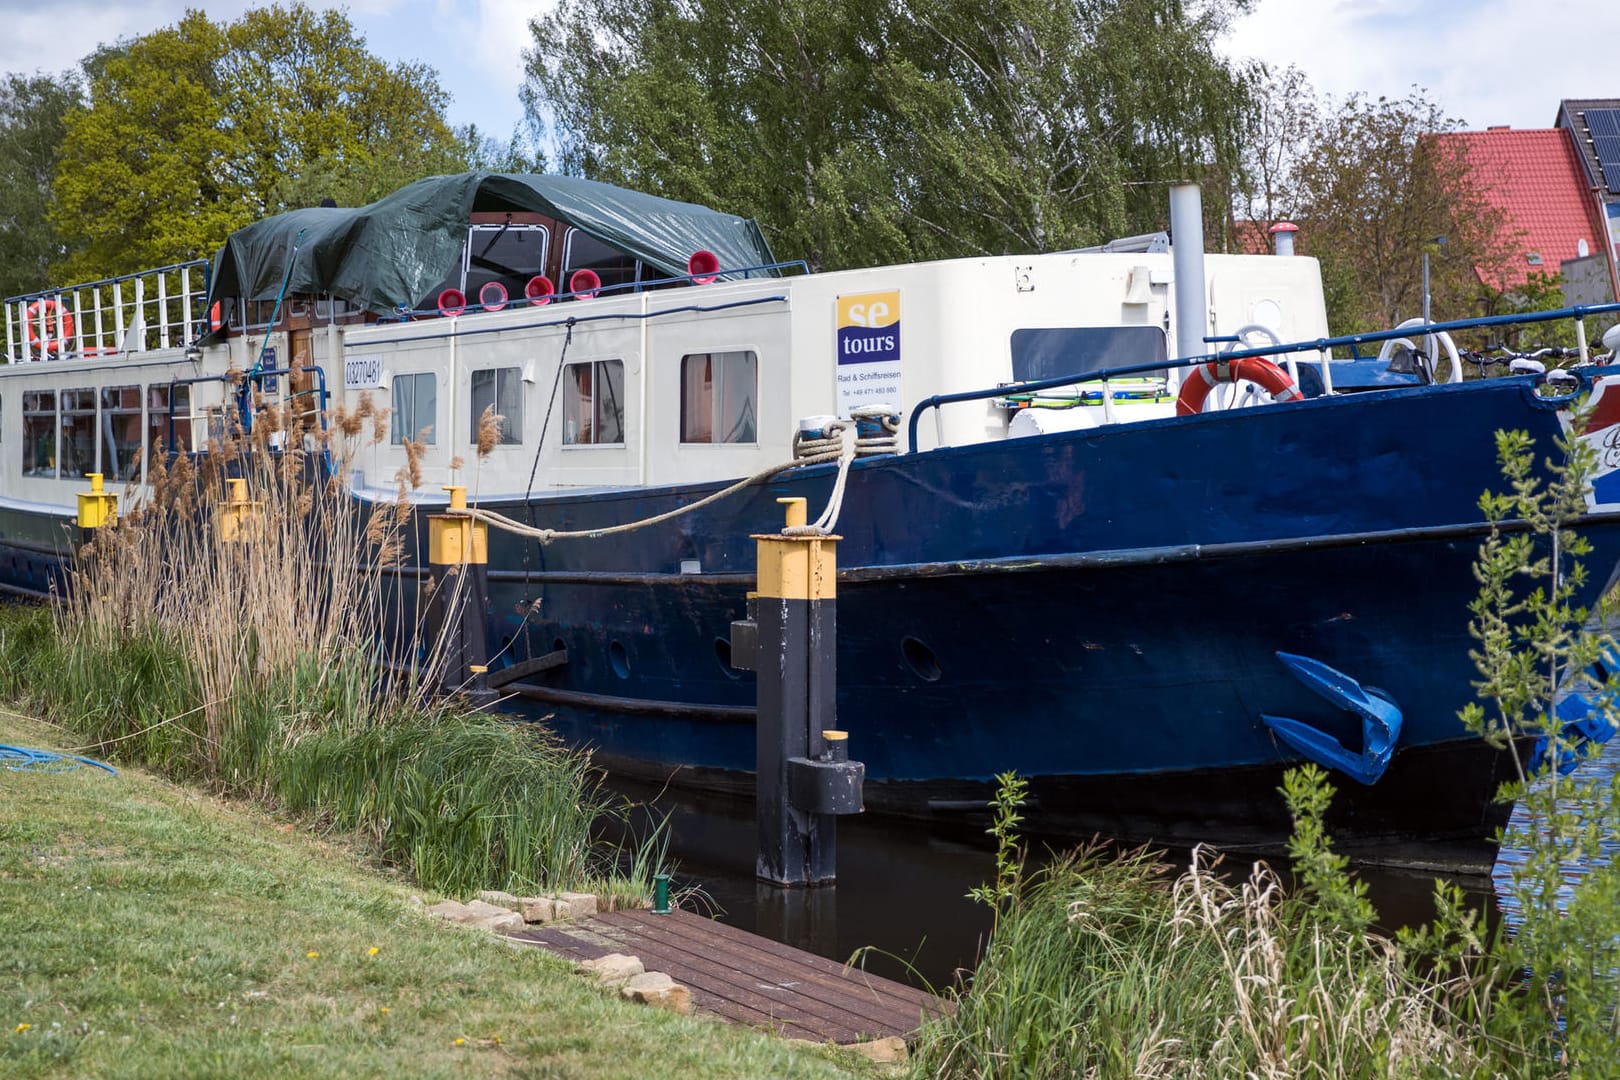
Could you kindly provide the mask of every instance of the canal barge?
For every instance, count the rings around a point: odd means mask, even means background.
[[[1336,828],[1369,840],[1488,835],[1505,757],[1463,731],[1456,714],[1473,696],[1468,615],[1474,554],[1489,530],[1478,497],[1499,485],[1492,433],[1523,428],[1549,453],[1581,391],[1611,385],[1604,369],[1442,383],[1423,368],[1362,393],[1337,388],[1315,259],[1203,253],[1195,191],[1178,191],[1171,231],[1093,250],[969,259],[820,273],[775,260],[754,222],[575,178],[476,173],[423,180],[369,207],[296,210],[236,232],[212,260],[7,300],[7,365],[0,369],[0,587],[46,594],[71,558],[73,502],[92,472],[139,493],[153,455],[193,452],[260,399],[354,405],[366,394],[391,410],[391,434],[345,466],[342,482],[366,506],[389,502],[414,441],[418,510],[442,509],[447,485],[523,528],[490,530],[489,676],[514,714],[544,720],[609,767],[677,783],[746,790],[754,753],[753,676],[732,663],[730,634],[754,583],[754,534],[780,527],[779,498],[801,496],[838,540],[838,717],[866,771],[868,808],[940,819],[981,807],[999,772],[1030,778],[1032,819],[1050,829],[1138,838],[1274,843],[1288,828],[1277,786],[1285,766],[1313,758],[1341,772]],[[1593,547],[1585,601],[1610,584],[1620,560],[1620,463],[1605,459],[1583,528]],[[477,460],[473,449],[486,408],[502,417],[498,442]],[[426,574],[419,543],[395,578],[411,595]],[[1607,420],[1586,434],[1606,446],[1620,429]]]

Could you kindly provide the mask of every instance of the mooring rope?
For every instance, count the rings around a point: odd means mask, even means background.
[[[591,539],[628,532],[658,524],[701,508],[792,468],[836,460],[837,454],[825,454],[771,466],[697,501],[639,521],[587,530],[557,530],[526,525],[496,512],[476,507],[444,509],[444,513],[483,521],[506,532],[547,543],[561,539]]]
[[[824,510],[814,523],[784,528],[785,535],[826,535],[832,532],[840,513],[850,466],[857,457],[897,453],[899,417],[884,406],[868,406],[853,410],[851,421],[831,420],[821,429],[822,434],[809,437],[795,436],[795,460],[773,465],[694,502],[638,521],[594,529],[560,530],[538,527],[480,507],[446,508],[443,513],[482,521],[497,529],[546,544],[559,539],[594,539],[643,529],[685,515],[793,468],[836,461],[839,466],[832,493]],[[864,419],[879,432],[862,436],[860,422]]]

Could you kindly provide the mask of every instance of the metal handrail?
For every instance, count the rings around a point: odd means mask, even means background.
[[[121,275],[18,295],[5,298],[4,303],[56,297],[59,294],[129,281],[144,277],[178,270],[198,268],[210,268],[211,264],[209,259],[196,259]]]
[[[1037,380],[999,385],[985,389],[933,395],[918,402],[913,408],[908,424],[908,450],[917,451],[920,418],[926,410],[949,404],[1087,383],[1172,368],[1194,367],[1211,362],[1229,363],[1240,359],[1303,352],[1322,352],[1335,347],[1348,347],[1354,350],[1361,345],[1450,331],[1554,321],[1565,318],[1582,319],[1592,315],[1620,314],[1620,302],[1595,305],[1583,305],[1543,312],[1483,317],[1426,324],[1418,326],[1244,349],[1177,359],[1165,359]]]

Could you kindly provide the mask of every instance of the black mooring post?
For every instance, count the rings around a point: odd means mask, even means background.
[[[836,730],[836,536],[783,534],[757,536],[758,591],[750,596],[750,618],[733,624],[732,663],[757,671],[756,773],[757,876],[762,881],[789,886],[824,884],[836,880],[836,816],[860,811],[864,765],[848,760],[846,733]],[[787,498],[787,526],[804,525],[805,500]]]

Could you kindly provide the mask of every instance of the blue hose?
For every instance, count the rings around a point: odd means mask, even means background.
[[[102,769],[116,776],[117,769],[96,760],[75,755],[64,755],[52,752],[4,745],[0,745],[0,766],[15,771],[29,771],[55,773],[64,772],[78,767],[81,763]]]

